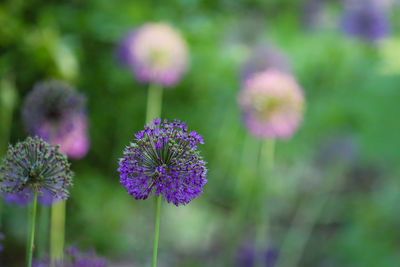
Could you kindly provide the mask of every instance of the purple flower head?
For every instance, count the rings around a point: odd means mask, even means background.
[[[120,159],[119,167],[120,179],[121,183],[135,199],[145,199],[152,194],[156,196],[162,195],[167,202],[171,202],[178,206],[181,204],[185,205],[201,194],[203,185],[207,182],[206,177],[206,169],[205,164],[197,149],[198,143],[203,143],[202,137],[195,132],[189,132],[185,123],[179,121],[169,122],[166,120],[155,119],[152,123],[147,124],[144,129],[135,135],[135,140],[124,150],[124,157]]]
[[[246,81],[243,88],[238,97],[238,102],[241,107],[245,125],[249,132],[254,136],[261,139],[275,138],[278,139],[286,139],[292,136],[295,131],[298,127],[302,118],[302,114],[304,102],[303,92],[293,76],[276,70],[271,69],[260,73],[256,73]]]
[[[183,73],[186,71],[188,63],[188,56],[187,47],[179,32],[167,24],[161,23],[147,23],[127,34],[120,45],[118,51],[118,55],[119,59],[122,64],[131,67],[138,81],[144,83],[156,83],[166,87],[175,85],[180,79]]]
[[[73,173],[70,169],[70,165],[65,155],[59,152],[58,147],[53,147],[38,137],[28,137],[25,141],[17,143],[15,146],[9,146],[7,153],[0,166],[0,189],[3,193],[23,195],[29,199],[33,191],[37,191],[42,200],[48,199],[49,194],[52,198],[47,201],[51,202],[53,198],[63,200],[67,199],[69,195],[68,188],[72,183],[72,179]]]
[[[89,142],[87,130],[87,116],[85,110],[85,104],[86,100],[84,96],[78,93],[70,86],[60,81],[49,81],[36,84],[33,89],[26,98],[22,114],[24,124],[27,131],[30,135],[37,135],[53,145],[60,144],[60,151],[72,158],[80,158],[86,155],[89,148]]]
[[[265,251],[260,251],[255,249],[255,246],[251,243],[245,243],[240,246],[236,254],[236,266],[240,267],[263,266],[267,267],[271,267],[275,266],[279,255],[277,250],[273,248],[270,248]],[[256,264],[257,262],[262,263],[257,265]]]
[[[71,246],[65,250],[63,262],[56,262],[52,265],[50,264],[50,260],[47,258],[41,261],[35,261],[33,265],[35,267],[51,267],[49,266],[58,267],[107,267],[107,261],[103,258],[97,256],[93,250],[87,251],[89,252],[84,252],[80,251],[77,247]]]
[[[352,36],[358,37],[367,41],[376,41],[388,35],[390,30],[390,25],[387,13],[384,9],[382,5],[378,5],[372,1],[362,1],[355,4],[348,5],[344,13],[342,20],[342,29],[348,34]]]
[[[291,73],[291,64],[289,59],[285,53],[277,48],[273,46],[269,45],[259,45],[253,49],[252,53],[248,59],[243,65],[241,71],[241,77],[242,85],[250,77],[256,73],[262,72],[270,69],[274,69],[279,70],[286,73]]]

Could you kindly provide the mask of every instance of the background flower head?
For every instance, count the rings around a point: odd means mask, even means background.
[[[263,72],[255,74],[245,82],[244,86],[238,97],[238,102],[242,109],[245,126],[254,136],[262,139],[267,138],[272,138],[285,139],[290,137],[298,127],[301,120],[304,102],[303,92],[293,76],[281,72],[276,70],[268,70]]]
[[[390,25],[387,12],[382,5],[377,4],[377,2],[373,1],[356,1],[356,2],[347,4],[342,20],[342,27],[345,32],[350,35],[369,41],[375,41],[380,39],[388,35],[390,29]]]
[[[26,98],[22,112],[23,122],[28,133],[32,135],[37,135],[53,145],[60,144],[60,151],[73,158],[80,158],[87,154],[89,147],[89,140],[87,130],[87,117],[85,109],[85,104],[86,100],[84,96],[78,93],[70,86],[60,81],[48,81],[37,84]]]
[[[120,60],[124,64],[132,68],[138,80],[143,83],[156,83],[166,87],[175,85],[180,79],[182,75],[186,70],[188,65],[188,53],[186,43],[182,38],[179,32],[167,24],[163,23],[147,23],[129,33],[123,40],[118,51]]]
[[[274,69],[279,70],[283,72],[290,73],[291,71],[291,63],[287,55],[282,51],[276,47],[267,44],[263,45],[258,45],[253,49],[251,54],[247,60],[243,65],[241,71],[241,78],[242,84],[250,77],[256,73],[262,72],[270,69]]]
[[[136,134],[134,142],[127,146],[124,152],[124,156],[120,161],[120,166],[118,170],[121,176],[121,183],[135,199],[145,199],[151,194],[157,195],[162,195],[167,202],[172,202],[177,206],[181,204],[186,204],[201,194],[203,185],[207,182],[206,177],[206,169],[205,164],[197,149],[198,143],[203,144],[203,140],[201,136],[194,131],[190,132],[188,131],[185,123],[177,121],[171,122],[163,121],[162,123],[160,119],[156,119],[151,123],[146,125],[144,129]]]
[[[39,196],[43,196],[49,194],[54,198],[64,200],[68,198],[69,194],[68,187],[72,185],[72,179],[73,173],[70,169],[70,165],[65,155],[58,151],[58,147],[54,147],[37,137],[32,138],[28,137],[25,141],[17,143],[15,146],[9,146],[7,153],[0,166],[0,190],[5,193],[14,194],[24,193],[29,195],[32,191],[37,191]]]

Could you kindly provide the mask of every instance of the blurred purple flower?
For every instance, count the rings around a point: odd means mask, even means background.
[[[319,151],[317,155],[317,164],[323,167],[326,167],[340,164],[341,165],[348,165],[355,162],[357,158],[359,149],[355,139],[350,136],[346,135],[340,135],[331,137],[324,141],[320,147]]]
[[[188,53],[186,44],[179,32],[167,24],[163,23],[147,23],[127,34],[121,43],[118,49],[118,58],[123,65],[126,65],[132,69],[138,81],[144,83],[155,83],[167,87],[172,86],[179,82],[182,75],[186,70],[188,65]]]
[[[352,36],[358,37],[367,41],[376,41],[388,35],[390,30],[390,24],[386,10],[384,10],[383,5],[379,5],[372,1],[361,1],[354,4],[348,4],[344,13],[342,20],[342,29],[348,34]]]
[[[153,122],[146,125],[144,129],[135,135],[136,139],[124,150],[124,157],[120,159],[119,168],[121,179],[121,183],[135,199],[145,199],[151,194],[158,196],[162,195],[167,202],[171,202],[178,206],[181,204],[185,205],[201,194],[203,185],[207,182],[206,177],[206,169],[205,164],[197,149],[198,143],[203,144],[203,140],[201,136],[194,131],[189,132],[184,122],[175,121],[170,123],[155,118]]]
[[[253,49],[252,53],[246,62],[243,64],[241,72],[241,80],[243,84],[248,78],[252,76],[256,73],[263,72],[267,70],[272,69],[278,70],[287,73],[291,73],[291,63],[289,59],[285,53],[277,48],[271,45],[259,45]]]
[[[47,258],[40,261],[36,260],[33,265],[35,267],[51,267],[49,266],[58,267],[107,267],[107,261],[103,258],[97,256],[93,250],[86,252],[81,251],[76,247],[72,246],[67,248],[64,254],[64,260],[61,262],[57,262],[52,265],[50,264],[50,260]]]
[[[86,155],[89,148],[89,140],[87,130],[87,116],[85,110],[85,104],[86,100],[84,96],[74,91],[72,87],[60,81],[49,81],[36,84],[25,100],[22,114],[25,127],[27,131],[30,135],[37,135],[53,145],[60,144],[60,151],[72,158],[81,158]]]
[[[238,94],[238,101],[242,111],[245,126],[252,135],[258,138],[263,139],[273,138],[280,139],[286,139],[292,136],[298,127],[301,121],[304,103],[304,98],[302,90],[296,81],[293,76],[279,71],[270,69],[261,73],[257,73],[245,81],[242,91]]]
[[[278,252],[276,249],[270,248],[264,252],[256,250],[254,245],[250,243],[246,243],[239,248],[236,255],[236,266],[241,267],[247,267],[260,266],[271,267],[275,266],[278,258]],[[262,261],[260,265],[256,265],[257,260]]]
[[[248,243],[241,245],[236,254],[236,265],[239,267],[249,267],[254,266],[255,262],[256,253],[255,252],[254,245],[249,243]]]
[[[4,234],[0,232],[0,241],[1,242],[5,239],[5,235]],[[0,252],[3,251],[4,248],[2,244],[0,242],[0,248]]]
[[[53,198],[63,200],[67,199],[69,195],[68,188],[72,183],[72,178],[73,174],[70,169],[70,165],[65,155],[59,152],[57,147],[51,146],[40,138],[36,137],[34,138],[28,137],[25,141],[17,143],[15,146],[9,146],[7,153],[0,166],[0,189],[3,193],[10,194],[24,195],[28,200],[35,189],[38,193],[38,196],[41,197],[41,201],[47,201],[51,202]],[[13,198],[18,204],[22,204],[23,198]]]

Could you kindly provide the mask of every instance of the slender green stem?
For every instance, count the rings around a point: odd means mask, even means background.
[[[262,142],[258,167],[260,178],[261,178],[258,185],[262,190],[257,194],[258,198],[259,212],[259,220],[257,228],[256,243],[258,248],[262,250],[267,249],[266,242],[267,244],[268,230],[269,226],[268,209],[268,203],[267,205],[268,198],[269,182],[271,179],[272,172],[274,165],[275,143],[275,139],[270,139]],[[262,258],[257,259],[257,266],[263,266]]]
[[[50,211],[49,207],[45,206],[40,206],[38,224],[37,246],[37,257],[40,259],[43,255],[48,245],[48,235]]]
[[[151,84],[149,87],[147,103],[146,122],[149,122],[155,118],[161,118],[162,100],[162,87],[156,84]],[[152,263],[152,267],[156,267],[157,261],[157,256],[159,236],[160,217],[162,198],[161,194],[157,197],[155,225],[154,237],[153,258]]]
[[[51,222],[50,245],[50,258],[52,262],[58,260],[62,260],[63,256],[64,245],[65,233],[65,219],[66,201],[60,201],[60,202],[53,204],[51,208]]]
[[[266,169],[267,172],[271,172],[274,166],[275,142],[275,140],[271,139],[263,142],[262,145],[260,159],[259,164],[260,170],[262,173]]]
[[[156,267],[157,263],[157,253],[158,249],[159,233],[160,219],[161,209],[162,197],[160,194],[157,198],[156,211],[155,224],[154,239],[153,256],[152,267]]]
[[[161,116],[162,102],[162,97],[163,91],[162,87],[156,84],[151,84],[149,87],[148,91],[147,106],[146,118],[146,122],[149,122],[155,118],[159,117]]]
[[[34,245],[35,227],[36,216],[37,204],[37,190],[34,190],[33,196],[32,213],[31,231],[30,234],[29,250],[27,266],[30,267],[32,266],[32,260]]]

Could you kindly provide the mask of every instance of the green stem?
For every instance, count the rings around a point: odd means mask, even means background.
[[[53,204],[51,208],[51,222],[50,245],[50,258],[52,262],[63,259],[64,242],[65,236],[65,219],[66,201],[60,201],[60,202]]]
[[[49,219],[50,211],[49,207],[45,206],[40,206],[39,217],[38,233],[37,242],[37,257],[40,259],[43,255],[46,250],[48,243],[48,237]]]
[[[258,167],[259,174],[260,178],[258,186],[260,187],[261,191],[257,192],[259,209],[259,222],[257,228],[256,241],[257,247],[263,251],[267,249],[266,245],[268,233],[269,224],[268,213],[268,204],[266,204],[268,200],[269,181],[271,178],[272,172],[274,165],[275,143],[275,139],[271,139],[263,142],[261,146],[261,149]],[[259,258],[255,260],[257,261],[257,266],[263,266],[263,258]]]
[[[154,239],[153,256],[152,267],[156,267],[157,263],[157,253],[158,249],[159,233],[160,219],[161,209],[162,197],[160,194],[157,198],[156,210],[155,227],[154,235]]]
[[[153,120],[153,119],[161,116],[162,102],[162,97],[163,91],[162,87],[156,84],[150,84],[148,91],[147,106],[146,118],[146,122],[149,122]]]
[[[275,142],[274,138],[263,142],[262,145],[260,159],[259,164],[260,170],[263,174],[265,168],[267,172],[271,172],[274,166]]]
[[[31,229],[30,236],[29,249],[27,266],[30,267],[32,266],[32,260],[34,245],[35,226],[36,215],[37,205],[37,190],[34,190],[33,197],[32,212],[32,216]]]

